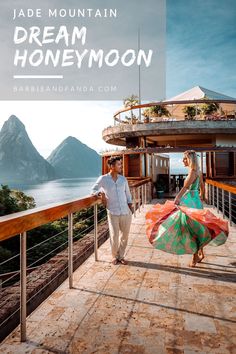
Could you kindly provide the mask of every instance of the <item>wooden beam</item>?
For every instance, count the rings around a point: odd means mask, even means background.
[[[193,149],[191,146],[184,146],[180,147],[151,147],[145,148],[131,149],[119,150],[118,154],[117,151],[112,151],[103,153],[103,156],[107,156],[129,154],[153,153],[172,153],[183,152],[190,149]],[[195,147],[194,150],[197,152],[226,152],[236,152],[236,146],[234,147]]]

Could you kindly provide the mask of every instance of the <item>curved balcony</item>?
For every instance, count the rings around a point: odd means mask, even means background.
[[[119,124],[125,124],[146,123],[167,120],[236,120],[236,99],[216,99],[200,98],[198,99],[191,99],[171,100],[132,105],[132,102],[128,102],[128,105],[117,111],[114,115],[114,125]],[[151,112],[152,108],[156,108],[155,113]],[[216,107],[212,109],[212,105]],[[127,113],[131,115],[126,116]],[[210,104],[210,110],[208,109]],[[135,115],[134,112],[138,112]]]
[[[187,99],[176,99],[164,101],[132,105],[132,100],[127,100],[126,106],[121,109],[114,114],[114,126],[103,129],[103,139],[108,143],[115,145],[130,147],[164,147],[169,146],[174,147],[185,146],[200,147],[223,146],[235,146],[236,138],[236,99],[224,96],[211,99],[206,97],[202,98],[193,99],[191,97]]]
[[[174,138],[176,142],[187,138],[192,139],[193,134],[195,138],[208,138],[213,144],[212,138],[218,135],[227,135],[236,134],[236,120],[174,120],[174,118],[168,119],[156,122],[135,124],[121,124],[110,127],[104,129],[102,133],[103,138],[107,143],[115,145],[126,146],[126,139],[133,137],[148,137],[152,141],[157,141],[162,138],[166,141],[166,139],[171,141]]]

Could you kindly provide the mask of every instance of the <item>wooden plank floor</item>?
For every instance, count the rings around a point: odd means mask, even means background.
[[[128,265],[111,265],[110,260],[110,247],[109,240],[104,243],[99,250],[99,261],[95,263],[93,255],[74,273],[74,289],[69,289],[67,280],[27,318],[27,342],[19,343],[19,327],[0,344],[0,353],[57,353],[144,354],[189,354],[200,353],[223,354],[236,353],[236,251],[236,227],[231,227],[229,239],[226,244],[220,247],[206,247],[206,259],[196,268],[188,268],[191,255],[176,256],[153,249],[145,236],[145,212],[151,207],[147,204],[133,220],[127,251]]]

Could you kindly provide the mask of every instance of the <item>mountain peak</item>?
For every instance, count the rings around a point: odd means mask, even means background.
[[[20,183],[46,181],[55,178],[55,172],[53,168],[38,152],[32,143],[28,135],[24,125],[16,116],[12,115],[4,124],[0,132],[0,180],[9,182],[9,181],[20,182]]]
[[[90,149],[87,145],[83,143],[78,139],[77,138],[72,136],[69,136],[65,139],[64,139],[60,145],[63,146],[71,147],[75,147],[80,148],[82,146],[86,147],[86,148]]]
[[[58,145],[56,149],[52,151],[50,155],[47,160],[55,169],[57,175],[63,178],[73,178],[86,177],[97,176],[100,174],[101,166],[101,158],[99,154],[94,150],[89,147],[73,136],[69,136]]]
[[[15,131],[20,132],[18,131],[24,130],[25,132],[25,128],[24,124],[20,121],[21,120],[14,115],[11,115],[8,120],[4,122],[1,133],[5,132],[3,131],[7,131],[11,132]]]
[[[76,138],[72,136],[68,136],[64,141],[65,142],[78,142],[80,141]]]

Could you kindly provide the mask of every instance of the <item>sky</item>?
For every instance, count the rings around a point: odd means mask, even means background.
[[[236,98],[236,42],[236,0],[177,0],[167,0],[167,12],[166,23],[167,27],[166,46],[166,99],[198,85]],[[10,115],[15,114],[25,125],[28,133],[33,143],[43,157],[47,158],[51,152],[58,145],[69,135],[74,136],[98,152],[110,149],[112,146],[105,143],[102,139],[102,129],[113,124],[113,115],[122,105],[122,101],[13,101],[0,101],[0,128]],[[171,165],[179,166],[181,158],[176,156]]]
[[[236,1],[234,0],[171,0],[167,1],[167,97],[171,97],[188,89],[197,85],[234,97],[236,97],[236,11]]]

